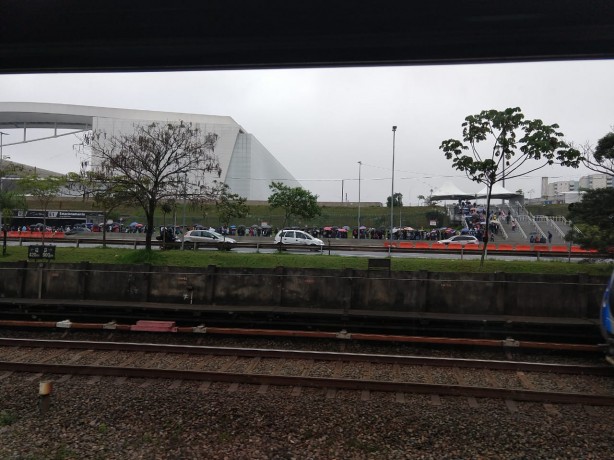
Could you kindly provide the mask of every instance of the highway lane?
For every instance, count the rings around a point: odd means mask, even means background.
[[[312,256],[323,255],[334,255],[350,257],[384,258],[389,257],[389,253],[384,246],[384,241],[378,240],[330,240],[330,250],[328,244],[320,251],[312,251],[305,248],[286,248],[288,252]],[[392,258],[450,259],[479,260],[482,255],[477,251],[466,251],[461,255],[460,251],[437,252],[433,251],[423,252],[424,251],[410,252],[405,249],[401,251],[394,249],[390,252]],[[114,234],[107,235],[107,246],[113,248],[144,248],[145,235],[139,234]],[[277,248],[255,246],[257,244],[270,245],[273,238],[258,238],[244,237],[232,251],[244,253],[277,253]],[[86,237],[55,239],[46,239],[44,244],[53,244],[59,247],[101,247],[102,239],[99,235],[95,234]],[[567,257],[550,257],[544,254],[538,256],[524,253],[514,254],[499,254],[489,253],[488,260],[567,260]],[[10,246],[40,244],[40,240],[20,240],[10,240],[6,243]],[[208,248],[199,248],[198,251],[216,251],[214,247]],[[159,241],[154,241],[153,249],[158,249]],[[584,258],[576,256],[570,260],[578,261]],[[348,249],[343,249],[345,245]]]

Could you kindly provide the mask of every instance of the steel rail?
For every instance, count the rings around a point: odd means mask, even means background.
[[[396,355],[370,354],[293,350],[200,346],[141,343],[56,340],[5,338],[0,338],[0,346],[8,346],[32,348],[79,349],[115,351],[148,352],[203,355],[253,357],[300,360],[339,361],[346,362],[361,362],[438,367],[449,367],[537,372],[543,372],[555,374],[614,376],[614,367],[610,366],[577,365],[561,364],[537,363],[514,361],[484,360]]]
[[[601,352],[603,348],[599,345],[527,341],[484,339],[450,338],[442,337],[410,336],[362,333],[313,331],[258,329],[207,327],[177,327],[177,333],[196,333],[219,335],[259,336],[353,340],[408,343],[416,343],[492,347],[510,349],[537,349],[582,352]],[[0,320],[0,326],[9,327],[56,328],[67,328],[67,323],[51,321],[36,321]],[[105,323],[76,323],[71,322],[68,328],[73,329],[98,330],[114,330],[130,332],[132,326],[127,324]]]
[[[578,404],[602,406],[614,406],[614,395],[572,393],[481,387],[458,385],[430,384],[317,377],[267,375],[263,374],[248,374],[221,372],[141,368],[131,368],[104,366],[88,366],[0,361],[0,370],[15,372],[108,376],[156,379],[190,380],[232,383],[343,389],[348,390],[364,390],[388,392],[398,392],[502,399],[559,404]]]

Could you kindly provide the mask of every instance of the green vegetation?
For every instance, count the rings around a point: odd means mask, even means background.
[[[0,427],[5,426],[7,426],[13,424],[17,419],[17,417],[7,411],[0,411]]]
[[[211,198],[211,187],[200,183],[200,178],[206,173],[221,173],[218,159],[213,153],[219,136],[214,133],[203,133],[190,123],[181,122],[175,123],[160,123],[154,122],[146,126],[136,125],[134,133],[109,136],[104,131],[96,130],[83,136],[83,145],[90,147],[99,164],[97,169],[104,172],[103,180],[112,185],[102,192],[112,191],[111,195],[116,195],[117,190],[130,203],[138,205],[144,214],[144,221],[151,230],[155,227],[155,216],[157,209],[167,201],[176,199],[179,193],[183,195],[183,199],[194,203]],[[150,250],[152,233],[148,232],[146,236],[146,247]]]
[[[614,130],[612,130],[599,140],[596,147],[589,145],[584,146],[584,157],[583,164],[588,168],[598,173],[605,174],[610,176],[614,175]]]
[[[298,217],[293,218],[292,225],[299,227],[313,227],[356,225],[358,213],[356,202],[351,205],[320,205],[321,214],[309,219]],[[249,212],[245,217],[232,219],[231,223],[238,226],[243,225],[247,227],[265,222],[274,227],[279,228],[283,227],[284,215],[284,210],[280,208],[273,209],[267,204],[261,204],[249,202]],[[399,221],[404,226],[408,225],[418,229],[422,228],[426,229],[430,228],[428,213],[436,212],[440,215],[444,214],[443,207],[429,206],[408,206],[394,207],[394,224],[398,225]],[[188,205],[186,209],[186,224],[191,225],[195,224],[208,225],[215,227],[222,225],[223,221],[215,207],[215,202],[211,201],[211,207],[206,210],[206,215],[200,207]],[[361,207],[361,223],[368,227],[381,227],[388,228],[390,223],[390,209],[383,206],[374,206],[363,203]],[[50,209],[65,210],[98,211],[102,214],[102,210],[90,200],[63,197],[55,201],[50,205]],[[128,224],[134,221],[144,223],[145,219],[143,211],[136,207],[124,206],[118,208],[109,216],[118,222],[121,217],[124,223]],[[163,216],[156,215],[155,226],[164,225]],[[183,211],[179,205],[180,212],[176,219],[179,225],[183,219]],[[172,215],[166,217],[166,224],[174,220]],[[32,202],[29,209],[36,209],[36,205]],[[447,216],[442,225],[448,225]],[[567,211],[566,207],[564,212],[558,215],[565,215]]]
[[[286,252],[270,254],[250,254],[212,250],[158,251],[106,248],[71,248],[57,247],[55,263],[77,263],[85,261],[104,264],[150,264],[158,266],[206,267],[212,264],[220,267],[271,268],[280,266],[296,268],[337,269],[367,270],[368,258],[360,257],[329,256],[325,251],[321,254],[295,254]],[[391,268],[395,271],[414,271],[423,270],[435,272],[461,272],[472,273],[479,272],[534,273],[567,275],[581,273],[600,276],[610,275],[613,264],[601,263],[568,263],[564,261],[504,261],[491,257],[486,267],[480,268],[480,260],[408,258],[393,258]],[[10,246],[7,255],[0,260],[4,262],[24,261],[27,257],[27,247]]]
[[[558,124],[546,125],[540,119],[526,120],[519,107],[502,110],[485,110],[476,115],[467,116],[462,126],[463,140],[452,139],[444,140],[440,147],[447,159],[452,160],[453,169],[465,172],[470,180],[486,185],[486,216],[490,217],[491,192],[497,183],[526,175],[549,165],[557,164],[569,167],[577,168],[581,162],[582,156],[580,152],[561,139],[564,133],[558,132]],[[486,259],[487,248],[485,244],[482,250],[482,265]],[[489,228],[485,225],[484,232],[485,241],[489,241],[488,236]],[[485,142],[487,147],[479,151],[478,146]],[[525,165],[528,159],[531,165]]]
[[[272,192],[268,199],[268,203],[272,209],[283,209],[284,215],[282,226],[293,225],[292,219],[294,216],[301,217],[305,219],[312,219],[321,214],[321,209],[317,202],[317,196],[306,190],[301,187],[290,187],[285,185],[281,182],[272,182],[269,186]]]
[[[229,227],[233,219],[244,218],[249,214],[249,208],[246,204],[247,200],[239,195],[231,192],[229,187],[226,184],[214,182],[219,189],[219,193],[216,194],[215,205],[219,220],[224,226]]]
[[[567,239],[579,243],[586,248],[593,248],[602,251],[614,251],[614,188],[600,188],[602,189],[590,190],[583,195],[581,202],[569,205],[569,217],[578,227],[582,232],[582,234],[568,234]]]

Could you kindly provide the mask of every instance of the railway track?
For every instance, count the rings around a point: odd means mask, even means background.
[[[268,386],[290,386],[295,396],[304,388],[324,389],[328,396],[338,390],[359,391],[362,399],[368,399],[372,391],[394,393],[398,399],[413,393],[447,396],[468,397],[470,405],[477,404],[477,398],[503,399],[511,404],[515,401],[528,401],[549,404],[580,404],[590,406],[614,406],[614,368],[606,366],[532,363],[515,361],[441,358],[410,356],[264,349],[130,343],[2,338],[0,344],[0,380],[16,372],[32,373],[37,379],[49,374],[62,376],[55,379],[63,382],[75,375],[103,376],[116,378],[169,379],[176,381],[202,381],[205,387],[214,381],[235,385],[260,385],[264,392]]]

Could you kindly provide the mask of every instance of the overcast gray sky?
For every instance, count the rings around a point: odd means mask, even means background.
[[[342,179],[348,201],[358,201],[358,161],[362,161],[361,201],[385,201],[391,190],[392,144],[392,126],[396,124],[395,191],[403,194],[405,203],[417,204],[417,198],[449,180],[468,193],[476,192],[483,187],[468,180],[465,175],[454,170],[438,147],[444,139],[461,137],[461,125],[465,117],[485,109],[521,108],[527,118],[540,118],[547,124],[558,123],[567,140],[578,144],[595,143],[614,126],[614,61],[575,61],[542,63],[435,66],[153,73],[0,75],[0,100],[15,102],[43,102],[230,116],[253,135],[308,189],[325,201],[341,201]],[[76,171],[80,168],[71,145],[77,141],[71,136],[64,139],[5,147],[4,153],[15,161],[61,172]],[[540,196],[540,177],[549,176],[551,181],[577,179],[591,171],[553,167],[534,173],[526,178],[508,181],[505,187],[511,190],[523,189],[527,196]]]

